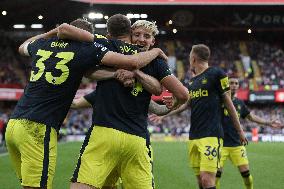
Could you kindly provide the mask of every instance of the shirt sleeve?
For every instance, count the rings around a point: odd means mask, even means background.
[[[172,73],[167,63],[162,59],[158,58],[159,59],[155,59],[153,63],[154,63],[154,71],[155,75],[154,77],[160,81],[161,81],[166,77],[170,75],[172,75]]]
[[[216,72],[217,78],[217,86],[219,94],[221,94],[221,95],[230,90],[229,81],[228,77],[222,69],[218,68],[217,68]]]
[[[89,102],[87,103],[89,103],[94,107],[95,106],[96,92],[97,91],[93,91],[93,92],[88,94],[84,96],[85,100]]]
[[[101,62],[101,61],[105,55],[109,50],[108,48],[103,45],[99,43],[94,42],[95,53],[96,55],[97,61]]]
[[[32,56],[34,56],[37,52],[41,45],[42,44],[47,40],[42,38],[40,39],[38,39],[30,42],[27,47],[29,55]]]
[[[245,119],[250,113],[250,111],[244,103],[245,102],[241,101],[241,116],[240,114],[241,118]]]
[[[82,46],[80,50],[85,54],[82,55],[83,59],[82,62],[84,62],[84,64],[82,64],[82,69],[85,70],[94,69],[98,67],[101,63],[101,61],[106,54],[108,52],[109,52],[108,48],[98,43],[94,42],[87,45]]]
[[[94,37],[94,42],[97,43],[101,44],[106,47],[109,48],[109,41],[105,36],[97,34],[94,34],[95,38]]]

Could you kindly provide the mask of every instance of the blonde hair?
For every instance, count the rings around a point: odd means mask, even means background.
[[[138,20],[131,26],[132,30],[133,30],[137,28],[142,27],[146,29],[151,31],[153,36],[156,36],[159,32],[158,28],[156,24],[157,23],[153,21],[153,22],[145,20]]]

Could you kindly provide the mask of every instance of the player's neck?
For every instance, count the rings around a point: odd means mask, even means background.
[[[200,75],[201,74],[206,70],[209,68],[208,63],[206,62],[204,63],[199,63],[198,66],[195,67],[195,69],[196,75]]]
[[[236,97],[236,94],[234,93],[231,94],[231,98],[233,101]]]

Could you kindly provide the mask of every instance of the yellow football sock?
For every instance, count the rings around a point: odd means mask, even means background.
[[[246,171],[241,173],[243,178],[243,179],[246,189],[253,189],[253,179],[252,175],[250,175],[249,171]]]

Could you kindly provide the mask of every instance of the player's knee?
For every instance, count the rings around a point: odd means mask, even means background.
[[[242,177],[244,177],[245,178],[250,176],[250,171],[248,170],[246,171],[241,172]]]
[[[203,176],[202,174],[201,180],[203,188],[204,187],[206,187],[212,185],[213,180],[209,175],[205,174]]]
[[[221,178],[222,172],[221,171],[217,171],[216,176],[217,178]]]

